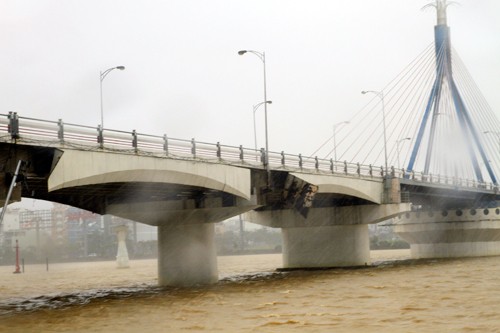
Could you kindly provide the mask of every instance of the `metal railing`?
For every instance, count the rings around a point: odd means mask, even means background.
[[[188,140],[171,138],[166,135],[161,136],[138,133],[134,130],[130,132],[66,123],[61,120],[51,121],[18,116],[14,111],[7,114],[0,114],[0,141],[21,143],[89,150],[100,150],[184,159],[193,159],[265,169],[265,149],[257,150],[248,148],[201,142],[194,139]],[[307,157],[285,153],[269,152],[269,163],[271,168],[275,170],[289,170],[313,173],[343,175],[352,177],[375,178],[381,179],[387,176],[408,179],[419,183],[440,184],[446,186],[461,188],[473,188],[498,192],[498,186],[491,183],[482,183],[477,181],[439,175],[426,174],[415,172],[407,172],[403,169],[390,168],[389,175],[385,174],[383,167],[338,161]]]

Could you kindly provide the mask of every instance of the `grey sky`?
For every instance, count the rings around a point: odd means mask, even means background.
[[[263,101],[262,62],[251,54],[237,56],[238,49],[250,49],[266,52],[267,64],[269,111],[269,134],[270,150],[310,154],[331,134],[333,124],[347,119],[367,102],[359,91],[380,89],[432,42],[436,16],[434,10],[419,10],[430,0],[361,0],[357,1],[225,0],[114,1],[106,0],[0,0],[0,38],[2,45],[0,56],[0,113],[15,111],[24,116],[95,126],[100,123],[99,71],[118,65],[126,65],[126,71],[113,71],[104,82],[104,127],[161,135],[165,133],[172,137],[253,147],[252,105]],[[461,5],[451,7],[448,12],[453,44],[497,115],[500,111],[500,19],[500,0],[461,0]],[[264,146],[263,109],[257,112],[259,146]]]

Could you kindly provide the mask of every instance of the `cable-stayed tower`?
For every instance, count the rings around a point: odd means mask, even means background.
[[[456,83],[453,75],[450,30],[447,24],[447,7],[453,3],[446,0],[437,0],[427,6],[435,7],[437,14],[437,23],[435,30],[436,77],[430,93],[408,164],[407,171],[413,171],[417,157],[425,141],[427,148],[425,153],[424,174],[429,174],[433,160],[435,156],[436,140],[439,115],[452,116],[446,113],[444,109],[452,109],[455,113],[453,117],[457,120],[460,133],[456,131],[450,131],[450,139],[441,144],[447,145],[447,150],[465,154],[470,159],[475,177],[480,182],[484,182],[480,162],[483,164],[492,182],[497,185],[497,179],[480,141],[479,133],[473,122],[468,108]],[[455,140],[453,135],[460,138],[460,140]],[[461,146],[465,147],[462,151]]]

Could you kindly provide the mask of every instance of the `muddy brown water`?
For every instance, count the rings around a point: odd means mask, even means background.
[[[47,273],[45,265],[26,265],[24,274],[12,274],[13,267],[0,266],[0,332],[500,332],[500,257],[491,257],[447,260],[409,260],[408,250],[372,251],[373,266],[367,268],[279,272],[274,269],[281,266],[281,255],[266,255],[219,257],[218,262],[221,281],[214,286],[191,288],[157,288],[157,260],[132,260],[130,269],[117,269],[114,262],[51,264]]]

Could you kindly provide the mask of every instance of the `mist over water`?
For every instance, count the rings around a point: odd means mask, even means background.
[[[117,269],[114,262],[52,264],[47,272],[44,265],[27,265],[25,274],[12,274],[13,267],[0,267],[0,332],[136,332],[140,331],[159,332],[333,332],[475,332],[499,332],[500,297],[498,277],[500,272],[500,257],[442,260],[409,260],[409,250],[372,251],[373,266],[359,269],[276,271],[281,265],[281,255],[230,256],[218,258],[220,282],[213,286],[190,288],[157,288],[157,260],[132,260],[130,269]]]

